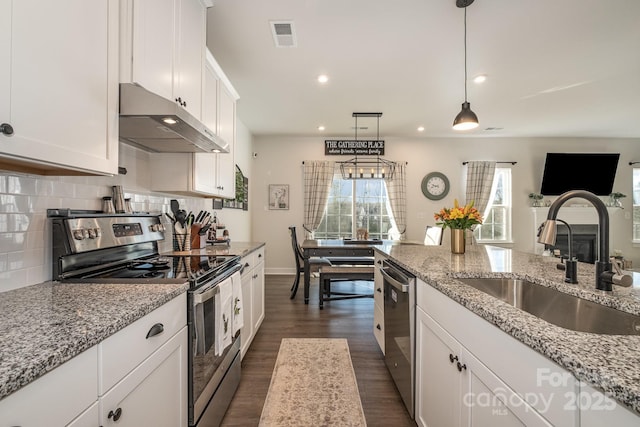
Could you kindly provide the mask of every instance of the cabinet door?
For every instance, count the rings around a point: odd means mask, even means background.
[[[80,415],[70,423],[66,427],[95,427],[99,419],[99,402],[97,401]]]
[[[174,80],[174,95],[182,100],[183,107],[198,119],[202,119],[202,79],[204,66],[205,44],[206,10],[199,0],[178,0],[178,16]]]
[[[220,84],[219,89],[219,113],[218,134],[228,145],[229,153],[222,153],[218,154],[217,173],[217,186],[218,194],[222,197],[235,199],[235,166],[234,155],[236,115],[236,102],[233,96],[230,92],[224,85]]]
[[[252,312],[251,301],[252,303],[252,278],[253,270],[246,270],[242,276],[241,280],[241,284],[243,300],[243,327],[241,330],[241,352],[242,358],[246,354],[253,338],[253,323],[251,318]],[[243,258],[243,264],[245,261]]]
[[[463,377],[462,398],[462,426],[487,426],[498,427],[527,426],[532,427],[536,426],[545,427],[552,426],[541,415],[524,401],[520,395],[516,393],[510,388],[473,355],[463,348],[459,358],[462,365],[461,373]],[[526,397],[533,399],[550,399],[560,397],[552,395],[544,397],[540,395],[530,394]]]
[[[384,289],[383,278],[378,269],[382,266],[383,261],[386,257],[378,253],[375,253],[375,260],[374,264],[375,268],[374,275],[374,335],[379,346],[383,354],[385,353],[384,328]]]
[[[252,272],[252,301],[251,305],[252,311],[253,333],[255,336],[264,318],[265,313],[264,306],[264,262],[260,261],[258,263]]]
[[[1,31],[11,30],[10,47],[5,50],[8,54],[0,76],[6,72],[7,62],[11,66],[9,80],[2,78],[3,92],[10,80],[10,94],[3,93],[4,108],[8,108],[0,122],[11,124],[14,130],[13,136],[0,136],[0,152],[16,159],[56,165],[61,168],[103,173],[117,173],[118,151],[117,119],[118,97],[118,69],[117,65],[118,31],[118,0],[66,0],[59,2],[46,2],[34,0],[11,1],[11,24]],[[7,44],[7,40],[3,38],[2,44]]]
[[[137,367],[100,399],[100,421],[102,426],[135,427],[143,426],[166,427],[186,427],[188,415],[187,410],[187,327],[185,327]]]
[[[431,318],[418,307],[416,313],[416,377],[416,408],[415,419],[419,426],[438,427],[452,427],[461,425],[460,412],[461,408],[462,378],[456,364],[459,359],[461,348],[459,344]]]
[[[132,67],[131,74],[131,81],[139,84],[152,92],[169,99],[173,99],[173,71],[175,40],[175,23],[176,19],[175,0],[134,0],[133,8],[132,58],[121,58]]]

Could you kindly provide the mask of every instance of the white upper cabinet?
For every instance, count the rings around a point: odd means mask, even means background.
[[[203,123],[217,134],[227,145],[228,153],[210,154],[196,154],[196,164],[209,165],[209,170],[199,170],[200,181],[209,183],[211,193],[219,197],[233,199],[235,195],[235,170],[234,151],[236,131],[236,103],[238,96],[221,69],[210,52],[206,49],[206,59],[204,75],[203,118]]]
[[[0,139],[0,166],[7,169],[46,174],[117,174],[118,159],[118,0],[67,0],[55,2],[38,0],[1,0],[0,5],[0,46],[7,56],[0,66],[0,124],[5,124]]]
[[[139,84],[148,90],[182,105],[187,111],[198,119],[202,119],[202,75],[205,47],[206,25],[206,8],[200,0],[129,0],[123,3],[122,45],[120,78],[121,82],[131,82]]]

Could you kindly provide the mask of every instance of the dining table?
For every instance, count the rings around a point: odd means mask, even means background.
[[[340,239],[306,239],[300,246],[302,250],[304,262],[304,301],[307,305],[309,300],[310,279],[311,275],[309,259],[312,257],[322,257],[327,258],[334,264],[372,265],[374,262],[374,247],[392,244],[395,242],[388,240],[362,240]]]

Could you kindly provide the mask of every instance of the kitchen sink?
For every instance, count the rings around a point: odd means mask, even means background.
[[[458,278],[457,280],[553,324],[570,330],[600,334],[619,335],[640,335],[640,316],[628,313],[561,292],[555,289],[533,283],[526,280],[501,278]]]

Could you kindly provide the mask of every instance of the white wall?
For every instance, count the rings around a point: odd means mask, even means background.
[[[121,143],[119,165],[127,168],[128,174],[111,177],[72,177],[40,176],[0,171],[0,292],[46,281],[52,279],[51,264],[51,245],[50,228],[46,216],[46,208],[63,208],[101,210],[101,197],[111,194],[111,185],[122,185],[125,192],[125,197],[131,197],[134,211],[158,213],[170,212],[169,201],[175,198],[186,211],[212,210],[212,199],[199,198],[152,192],[149,153]],[[234,241],[251,241],[250,213],[233,209],[224,209],[217,211],[220,218],[225,221]],[[238,134],[236,143],[235,160],[245,174],[250,177],[251,136],[244,125],[237,121]],[[161,246],[161,251],[171,250],[170,233]],[[167,226],[170,222],[163,216]]]
[[[625,212],[612,218],[611,236],[611,249],[621,249],[625,257],[632,259],[635,266],[640,267],[640,248],[633,248],[631,241],[631,218],[625,218],[624,213],[631,213],[632,169],[627,162],[640,160],[637,139],[488,138],[408,139],[386,138],[385,159],[408,162],[407,171],[407,240],[420,240],[424,239],[424,226],[436,223],[432,215],[444,206],[451,206],[455,198],[464,201],[463,161],[476,160],[517,161],[512,167],[513,193],[513,249],[533,252],[534,238],[531,232],[532,216],[528,193],[539,192],[546,152],[621,152],[614,189],[627,195],[623,201]],[[254,137],[254,148],[258,156],[254,161],[253,174],[256,178],[251,199],[253,239],[267,242],[266,268],[268,273],[292,273],[294,262],[287,226],[296,225],[301,239],[303,211],[302,160],[346,160],[349,156],[324,156],[324,138],[266,137]],[[437,202],[426,199],[421,193],[420,184],[423,177],[431,171],[440,171],[447,175],[451,183],[451,191],[445,199]],[[268,210],[267,200],[268,184],[290,184],[290,210]]]

